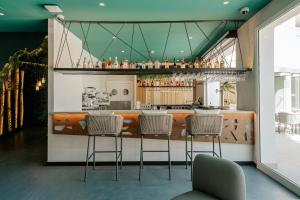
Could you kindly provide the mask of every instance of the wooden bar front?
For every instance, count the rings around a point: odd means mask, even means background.
[[[255,112],[232,111],[232,112],[227,111],[220,113],[224,115],[224,119],[223,132],[221,138],[222,143],[245,144],[254,144],[254,129]],[[56,113],[52,114],[53,124],[53,134],[78,135],[87,135],[87,123],[86,123],[88,116],[88,112],[80,112],[76,113]],[[139,124],[138,121],[138,117],[141,112],[137,111],[136,112],[128,111],[115,111],[115,114],[119,114],[123,116],[124,120],[123,129],[123,133],[124,137],[133,138],[139,138],[138,128]],[[173,129],[171,137],[172,140],[185,140],[185,118],[189,115],[193,114],[193,111],[169,111],[174,116]],[[194,139],[197,141],[207,142],[211,141],[211,137],[199,136]],[[161,139],[167,139],[164,137],[148,137],[146,138]]]

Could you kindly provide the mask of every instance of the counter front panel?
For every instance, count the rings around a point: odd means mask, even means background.
[[[223,111],[224,119],[223,132],[221,138],[221,143],[246,144],[254,144],[254,126],[255,114],[254,112],[238,111]],[[88,112],[78,112],[76,113],[52,113],[53,125],[53,134],[78,135],[87,135],[87,126]],[[114,111],[115,114],[119,114],[123,116],[124,120],[123,129],[123,136],[130,138],[139,138],[139,128],[138,117],[141,112],[129,110],[130,111]],[[174,115],[173,129],[171,137],[172,140],[185,140],[185,118],[189,115],[193,114],[195,112],[191,110],[170,110],[169,113]],[[195,138],[195,141],[208,142],[212,141],[211,137],[199,136]],[[161,139],[168,139],[162,136],[158,137],[150,137],[150,136],[146,138]]]

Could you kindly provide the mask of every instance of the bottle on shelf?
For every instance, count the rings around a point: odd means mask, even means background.
[[[112,58],[110,56],[107,62],[107,68],[111,69],[112,67]]]
[[[198,57],[197,57],[194,63],[194,68],[199,68],[199,61]]]
[[[124,69],[128,69],[129,68],[128,61],[126,58],[123,62],[123,67]]]
[[[204,68],[205,66],[204,67],[204,63],[203,59],[200,59],[199,64],[199,68]]]
[[[104,58],[102,61],[102,69],[105,69],[106,67],[106,63]]]
[[[154,64],[155,69],[160,69],[160,63],[157,59]]]
[[[141,67],[138,62],[135,62],[134,65],[136,69],[141,69]]]
[[[120,63],[120,67],[119,68],[123,69],[124,67],[123,60],[121,59]]]
[[[224,68],[225,67],[225,63],[224,58],[222,55],[220,62],[220,68]]]
[[[214,63],[214,68],[219,68],[220,66],[218,58],[217,57]]]
[[[174,58],[172,69],[173,67],[173,69],[177,69],[177,65],[175,57]]]
[[[148,63],[146,63],[148,69],[153,69],[153,64],[152,60],[149,60]]]
[[[142,69],[146,69],[146,65],[144,61],[143,61],[140,68]]]
[[[188,68],[194,68],[193,62],[191,60],[188,65]]]
[[[116,56],[113,64],[113,68],[116,69],[120,68],[119,67],[119,64],[118,59]]]
[[[169,69],[169,64],[168,57],[166,57],[166,59],[164,61],[164,67],[165,69]]]
[[[85,58],[84,56],[83,63],[83,68],[87,68],[86,56]]]
[[[95,67],[96,68],[100,68],[99,61],[97,61]]]
[[[184,69],[185,68],[185,64],[184,57],[181,61],[180,66],[181,69]]]
[[[208,59],[207,64],[207,68],[212,68],[212,65],[210,59]]]

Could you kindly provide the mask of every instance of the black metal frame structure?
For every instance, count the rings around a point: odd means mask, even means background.
[[[96,153],[115,153],[115,160],[116,166],[115,173],[116,181],[118,181],[118,167],[119,167],[118,163],[120,162],[120,169],[122,169],[122,163],[123,157],[122,159],[123,145],[123,140],[122,131],[119,136],[114,136],[115,140],[115,150],[110,151],[106,151],[100,150],[102,151],[96,151],[95,146],[96,141],[96,137],[100,137],[107,136],[109,135],[88,135],[88,142],[87,147],[86,160],[84,176],[84,182],[86,182],[87,174],[87,169],[89,164],[89,160],[93,157],[93,170],[95,170],[95,157]],[[93,137],[93,151],[89,156],[90,141],[90,137]],[[120,150],[118,150],[118,137],[120,137]]]
[[[190,159],[191,171],[191,178],[192,180],[193,170],[193,153],[212,153],[213,156],[221,157],[222,159],[222,152],[221,147],[220,136],[218,135],[209,135],[209,137],[212,137],[213,150],[211,151],[197,151],[193,150],[193,139],[198,135],[189,134],[191,133],[186,132],[186,170],[188,167],[188,158]],[[219,156],[215,151],[215,138],[218,138],[219,150]],[[188,136],[190,136],[190,150],[188,150]],[[201,136],[203,136],[202,134]]]
[[[158,153],[163,152],[168,153],[168,164],[169,176],[169,180],[171,180],[171,166],[170,149],[170,137],[172,136],[168,135],[159,134],[159,136],[168,136],[168,140],[167,138],[168,144],[168,150],[144,150],[143,147],[143,139],[144,135],[141,134],[141,144],[140,155],[140,159],[139,176],[139,181],[141,181],[141,177],[143,166],[143,153]]]

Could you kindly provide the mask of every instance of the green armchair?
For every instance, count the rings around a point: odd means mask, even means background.
[[[195,157],[193,167],[193,171],[192,184],[193,190],[173,198],[173,200],[213,200],[217,199],[228,200],[246,200],[246,190],[245,177],[242,168],[237,164],[231,161],[219,158],[201,154],[200,154]]]

